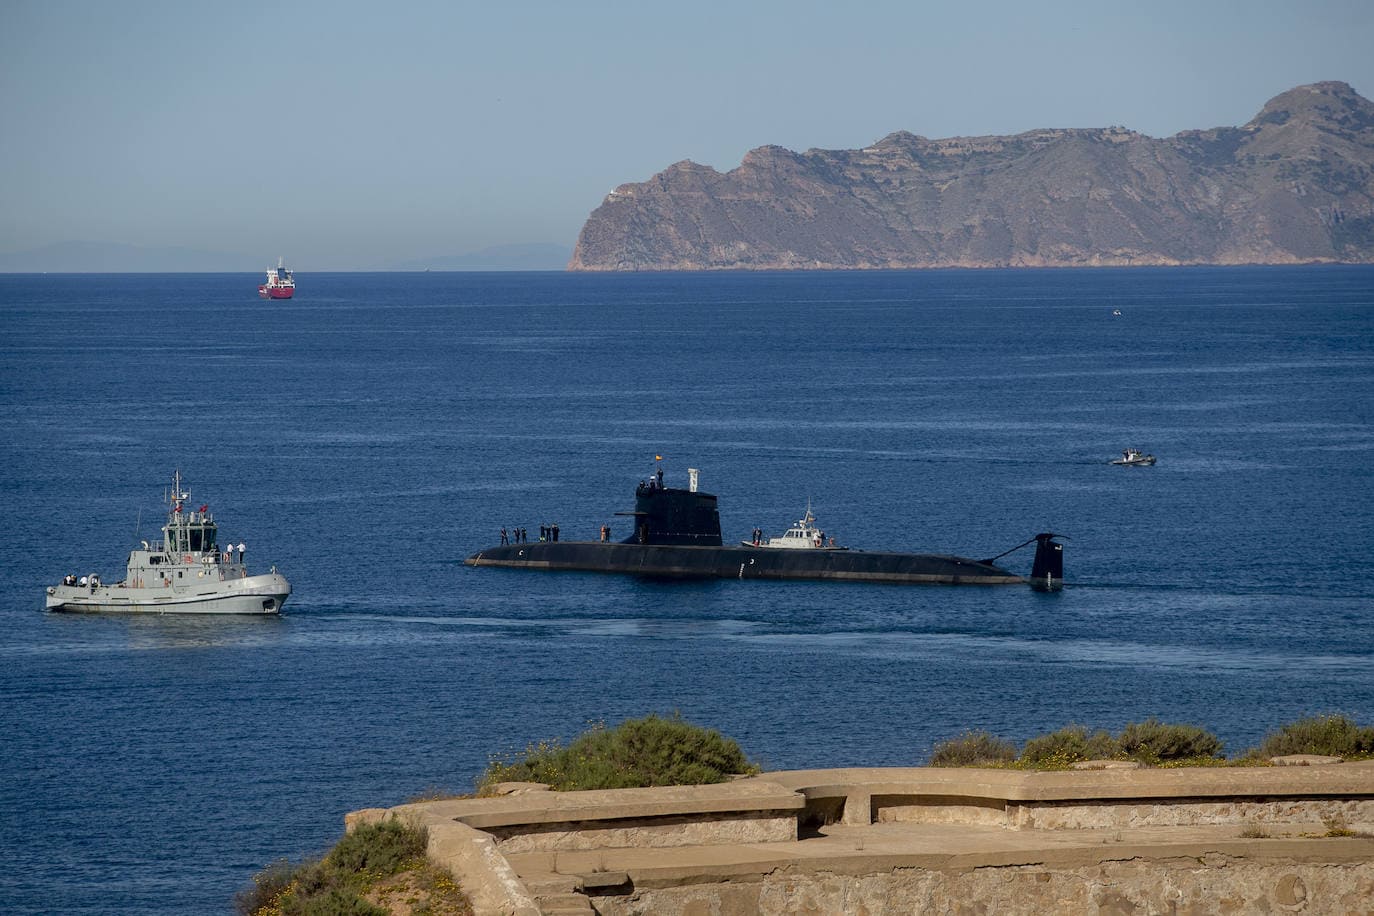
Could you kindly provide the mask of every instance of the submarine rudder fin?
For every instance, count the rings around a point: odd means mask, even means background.
[[[1064,583],[1063,562],[1063,544],[1059,543],[1056,538],[1068,539],[1062,535],[1051,532],[1043,532],[1035,535],[1036,549],[1030,581],[1032,588],[1041,591],[1056,591],[1062,588]]]

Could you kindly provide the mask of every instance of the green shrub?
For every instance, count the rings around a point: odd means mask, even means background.
[[[1111,759],[1121,755],[1120,744],[1108,733],[1101,730],[1090,733],[1084,725],[1070,725],[1051,733],[1033,738],[1027,741],[1017,762],[1022,765],[1035,768],[1054,769],[1066,768],[1076,762],[1093,759]]]
[[[1152,717],[1141,723],[1128,723],[1117,738],[1122,753],[1129,758],[1149,764],[1195,759],[1217,758],[1222,756],[1223,742],[1214,735],[1202,728],[1193,725],[1163,723]]]
[[[360,825],[341,839],[326,858],[331,870],[339,874],[364,873],[376,876],[396,874],[424,856],[427,844],[427,831],[423,828],[412,828],[394,817],[378,823]]]
[[[1015,747],[1011,742],[995,736],[984,730],[966,732],[952,739],[947,739],[936,744],[929,765],[936,767],[961,767],[1011,763],[1016,757]]]
[[[1320,715],[1301,719],[1283,725],[1266,736],[1255,753],[1263,758],[1293,754],[1315,754],[1353,758],[1374,756],[1374,727],[1360,727],[1344,715]]]
[[[280,912],[279,899],[292,884],[297,871],[304,866],[294,865],[284,858],[271,864],[254,876],[252,885],[238,892],[233,901],[235,912],[244,916],[251,916],[263,912]]]
[[[760,769],[749,761],[735,741],[722,737],[718,732],[687,723],[676,715],[668,719],[650,715],[642,719],[628,720],[608,731],[603,725],[594,726],[565,747],[552,740],[529,746],[523,755],[513,760],[494,759],[478,780],[479,794],[489,791],[495,783],[510,781],[543,782],[560,791],[717,783],[727,781],[732,775],[757,773]]]
[[[323,859],[306,861],[295,867],[284,861],[274,864],[254,878],[254,886],[235,896],[235,909],[244,916],[386,916],[386,912],[362,898],[372,883],[401,872],[425,867],[427,830],[411,827],[393,818],[379,823],[361,825],[343,837]]]
[[[317,894],[306,897],[289,895],[283,901],[282,916],[389,916],[388,911],[372,904],[364,899],[353,889],[340,886],[331,886]]]
[[[1228,759],[1227,764],[1231,766],[1242,767],[1266,767],[1272,765],[1270,759],[1261,755],[1258,748],[1250,748],[1238,756]]]

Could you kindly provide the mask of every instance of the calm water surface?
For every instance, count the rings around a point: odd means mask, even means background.
[[[396,804],[431,787],[465,792],[493,753],[654,711],[718,727],[769,768],[924,763],[936,741],[973,727],[1020,739],[1073,722],[1111,728],[1149,716],[1207,725],[1239,752],[1283,720],[1334,710],[1374,723],[1374,525],[1374,270],[1367,268],[1234,269],[595,276],[532,274],[303,274],[293,301],[260,302],[251,276],[0,276],[0,795],[0,903],[7,912],[225,913],[232,894],[269,860],[326,849],[350,809]],[[810,502],[825,529],[850,546],[994,555],[1043,529],[1068,535],[1066,591],[759,582],[660,583],[585,574],[544,575],[462,567],[461,558],[496,540],[499,527],[558,522],[564,538],[593,538],[603,522],[624,536],[633,487],[658,453],[674,486],[695,466],[719,500],[727,539],[785,528]],[[176,467],[257,569],[274,562],[295,586],[285,617],[271,621],[46,615],[41,589],[70,571],[118,578],[128,546],[158,533],[161,492]],[[1118,469],[1105,463],[1128,444],[1159,455],[1155,469]],[[1003,561],[1024,572],[1029,550]]]

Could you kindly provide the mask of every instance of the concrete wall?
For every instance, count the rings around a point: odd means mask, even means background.
[[[909,913],[986,914],[1321,914],[1374,914],[1374,763],[1323,766],[1033,773],[976,769],[872,768],[781,772],[715,786],[519,794],[496,798],[447,800],[353,813],[350,824],[399,815],[430,829],[430,858],[449,869],[472,896],[478,914],[600,913],[604,916],[722,916]]]
[[[1009,827],[1026,829],[1073,829],[1218,825],[1285,826],[1324,831],[1326,824],[1374,824],[1374,799],[1251,799],[1237,798],[1224,801],[1181,800],[1164,803],[1045,803],[1010,805],[1007,812]]]
[[[778,842],[796,839],[796,816],[794,812],[778,813],[759,812],[733,816],[704,814],[691,817],[668,817],[652,821],[629,819],[609,823],[587,822],[491,827],[486,830],[495,840],[500,851],[505,854],[552,850],[585,850],[615,848],[662,848],[666,847]]]
[[[1374,864],[1367,862],[1338,865],[1286,864],[1281,861],[1252,862],[1218,857],[1205,863],[1192,859],[1111,862],[1098,865],[1052,870],[1037,866],[980,868],[952,873],[912,869],[869,875],[849,875],[819,872],[769,875],[758,881],[680,886],[638,891],[631,895],[592,897],[590,902],[600,916],[832,916],[839,914],[940,913],[949,916],[1040,916],[1044,914],[1214,916],[1218,914],[1368,914],[1374,906]]]
[[[1223,801],[1203,800],[1067,802],[1005,802],[974,804],[965,800],[942,798],[875,797],[872,802],[874,823],[970,824],[1008,827],[1012,829],[1080,829],[1217,825],[1260,826],[1280,825],[1324,830],[1327,824],[1374,824],[1374,799],[1292,799],[1236,798]]]

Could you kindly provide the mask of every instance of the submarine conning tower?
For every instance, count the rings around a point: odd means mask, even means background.
[[[671,488],[663,486],[663,474],[660,467],[654,475],[636,487],[634,511],[616,514],[634,516],[634,533],[622,543],[630,544],[717,547],[723,545],[716,496],[696,490],[697,472],[689,468],[691,483],[690,489]]]

